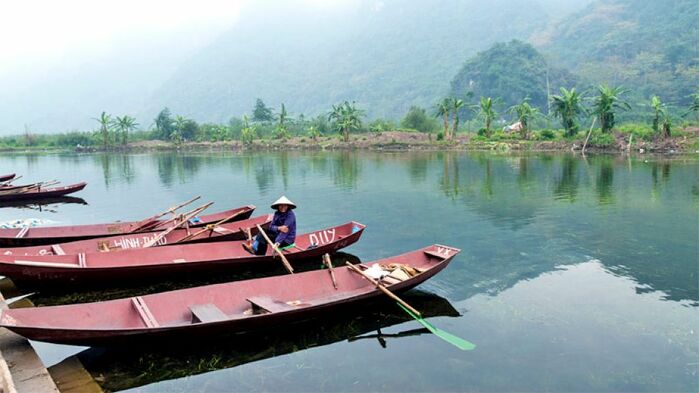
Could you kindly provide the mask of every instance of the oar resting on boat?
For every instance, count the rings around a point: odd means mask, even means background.
[[[257,225],[267,228],[273,215],[269,214],[231,223],[215,224],[202,228],[197,227],[188,229],[182,228],[172,230],[168,234],[164,231],[128,234],[69,242],[50,245],[4,248],[0,249],[0,258],[10,256],[19,257],[57,255],[73,255],[81,253],[114,252],[137,248],[143,248],[152,243],[152,246],[169,246],[179,244],[184,244],[223,241],[240,240],[245,239],[246,233],[240,228],[250,228],[257,234]]]
[[[185,337],[189,340],[221,333],[238,333],[278,328],[282,325],[327,314],[331,311],[372,301],[383,295],[371,283],[345,266],[334,269],[338,287],[336,290],[326,272],[322,270],[197,287],[142,296],[100,302],[58,306],[4,310],[0,316],[0,325],[33,340],[76,345],[107,346],[146,340],[150,342]],[[384,285],[396,294],[410,289],[430,278],[446,267],[459,250],[448,246],[433,245],[412,252],[365,264],[365,266],[398,264],[408,266],[417,272],[414,276],[385,278]]]
[[[270,249],[266,255],[252,255],[243,248],[243,241],[225,241],[220,242],[174,245],[163,247],[141,248],[130,249],[117,252],[97,252],[60,255],[30,256],[0,255],[0,274],[9,277],[15,281],[50,283],[64,281],[92,283],[115,282],[127,280],[161,278],[167,275],[189,274],[205,272],[210,273],[223,271],[228,272],[236,268],[255,268],[280,263],[274,259],[274,251]],[[366,226],[355,221],[337,226],[300,235],[296,238],[296,247],[285,251],[285,257],[290,261],[319,257],[326,252],[334,252],[357,242]]]
[[[152,219],[156,224],[143,231],[134,231],[135,228],[145,220],[68,226],[57,226],[14,229],[0,229],[0,247],[18,247],[34,245],[47,245],[87,239],[133,233],[151,232],[169,220]],[[200,216],[190,223],[190,227],[200,227],[211,224],[240,211],[240,215],[236,216],[235,220],[241,220],[249,218],[255,208],[254,204],[212,214]]]

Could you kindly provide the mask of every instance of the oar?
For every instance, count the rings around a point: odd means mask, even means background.
[[[139,230],[144,226],[148,225],[152,225],[152,221],[156,220],[165,215],[170,213],[174,213],[177,210],[187,205],[188,205],[197,200],[200,199],[200,196],[197,196],[189,200],[178,205],[171,207],[167,210],[163,212],[139,221],[134,228],[129,231],[131,232],[135,232]]]
[[[210,202],[204,205],[199,208],[194,210],[187,215],[183,217],[183,221],[178,224],[171,227],[165,230],[152,239],[143,244],[143,248],[147,248],[154,245],[163,238],[170,233],[187,222],[190,219],[214,203]]]
[[[207,231],[213,231],[217,227],[233,219],[245,211],[241,210],[213,224],[206,225],[204,228],[194,233],[190,234],[183,238],[171,244],[180,243],[186,241],[199,235]]]
[[[267,242],[280,257],[285,267],[289,272],[289,273],[293,274],[293,268],[282,252],[279,248],[275,246],[275,245],[270,239],[258,223],[257,227],[259,232],[260,232]]]
[[[398,305],[417,321],[431,332],[438,337],[462,350],[473,350],[476,346],[472,343],[445,331],[439,329],[422,318],[419,312],[386,288],[378,281],[375,280],[355,266],[348,262],[345,263],[350,269],[359,274],[373,284],[384,293],[393,299],[396,300]]]
[[[335,289],[338,289],[337,283],[334,275],[332,263],[329,254],[328,255],[327,253],[323,255],[323,261],[328,268],[333,285]]]

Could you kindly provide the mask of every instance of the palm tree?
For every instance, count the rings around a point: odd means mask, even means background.
[[[116,124],[121,132],[122,136],[122,145],[127,145],[128,139],[128,133],[134,130],[139,125],[135,121],[136,119],[127,115],[120,117],[116,116]]]
[[[435,117],[442,117],[444,124],[444,135],[445,139],[449,140],[449,120],[452,104],[452,98],[445,98],[436,104],[436,108]]]
[[[531,106],[528,102],[529,98],[525,98],[521,103],[513,106],[508,109],[509,112],[515,114],[517,118],[521,125],[520,134],[523,139],[527,139],[528,137],[530,121],[536,116],[540,113],[539,109]]]
[[[331,110],[328,115],[328,119],[335,122],[336,125],[342,133],[345,142],[349,142],[349,134],[351,131],[359,129],[361,126],[361,119],[364,115],[363,111],[355,107],[354,101],[351,105],[348,101],[345,101],[341,104],[337,105],[333,105]]]
[[[460,99],[456,98],[452,99],[452,107],[454,114],[454,116],[452,132],[450,135],[450,139],[455,136],[458,129],[459,121],[459,112],[464,105],[465,105],[464,101]]]
[[[110,115],[109,116],[104,110],[98,118],[92,118],[100,124],[100,131],[102,135],[103,139],[103,145],[104,149],[107,149],[109,142],[109,134],[110,130],[109,128],[113,125],[113,121]]]
[[[551,97],[552,110],[555,118],[556,117],[560,118],[562,124],[566,131],[566,136],[574,136],[578,130],[578,125],[576,119],[587,112],[583,106],[584,94],[576,92],[575,86],[569,90],[560,87],[561,95],[555,95]]]
[[[493,99],[490,97],[481,97],[479,105],[474,106],[474,110],[478,110],[478,115],[482,117],[485,123],[485,128],[486,134],[489,138],[491,135],[491,130],[490,130],[492,122],[497,115],[497,114],[493,107]]]
[[[651,101],[650,105],[653,110],[654,114],[653,119],[652,128],[655,133],[659,133],[660,119],[662,115],[665,110],[665,106],[661,100],[658,96],[655,95],[651,97]]]
[[[292,120],[289,115],[283,102],[281,105],[281,110],[278,116],[278,122],[276,132],[276,137],[280,139],[284,139],[288,137],[289,133],[286,124],[288,121]]]
[[[690,113],[695,112],[699,112],[699,92],[689,95],[692,99],[692,103],[689,108],[687,115]]]
[[[593,101],[593,113],[599,117],[601,128],[603,133],[609,133],[615,124],[615,110],[630,110],[631,106],[626,102],[621,100],[621,96],[628,91],[620,87],[611,87],[605,84],[598,87],[599,96]]]

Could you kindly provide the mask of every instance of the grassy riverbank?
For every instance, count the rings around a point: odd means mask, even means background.
[[[459,133],[450,141],[439,140],[435,134],[410,131],[385,131],[351,134],[347,143],[338,135],[322,135],[315,138],[307,136],[298,136],[277,139],[271,138],[255,139],[248,143],[237,140],[212,141],[196,141],[175,143],[161,140],[136,140],[125,145],[109,147],[108,151],[126,151],[213,150],[388,150],[394,151],[433,150],[563,151],[581,150],[588,133],[580,132],[575,137],[567,138],[559,131],[547,131],[535,132],[527,139],[520,138],[518,134],[497,132],[488,137],[471,133]],[[586,151],[610,152],[625,152],[629,151],[655,153],[699,153],[699,126],[691,126],[676,131],[672,137],[666,139],[629,127],[623,127],[608,134],[604,134],[595,129],[591,134],[586,147]],[[10,145],[6,144],[0,145],[0,151],[72,151],[85,152],[106,151],[95,145],[87,146],[79,144],[68,146],[47,143],[28,146],[21,144]]]

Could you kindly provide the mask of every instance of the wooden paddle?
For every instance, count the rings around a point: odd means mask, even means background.
[[[329,254],[327,254],[327,253],[323,255],[323,261],[327,267],[328,267],[332,282],[335,289],[338,289],[337,283],[334,275],[332,263]]]
[[[167,214],[172,213],[174,214],[175,211],[187,205],[188,205],[197,200],[200,199],[200,196],[197,196],[189,200],[178,205],[171,207],[167,210],[163,212],[142,220],[137,223],[134,228],[128,232],[135,232],[141,229],[145,226],[150,226],[155,223],[152,222]]]
[[[421,316],[420,312],[415,309],[390,291],[383,285],[378,281],[374,279],[358,268],[354,265],[347,261],[346,264],[350,269],[359,274],[364,278],[373,284],[382,292],[404,306],[416,315]]]
[[[286,269],[292,274],[294,273],[293,268],[282,252],[270,239],[263,229],[262,229],[260,225],[259,224],[255,226],[257,226],[258,230],[273,249],[281,258],[282,261]]]
[[[163,238],[173,231],[187,222],[187,221],[201,212],[214,203],[210,202],[194,210],[187,215],[183,217],[183,221],[161,232],[154,238],[144,243],[143,248],[147,248],[154,245]]]
[[[375,280],[366,274],[358,268],[347,261],[346,265],[353,271],[359,274],[372,283],[385,294],[397,301],[398,306],[408,313],[412,317],[431,332],[438,337],[462,350],[473,350],[476,346],[472,343],[459,337],[438,328],[422,318],[419,312],[386,288],[378,281]]]
[[[190,234],[183,238],[171,244],[175,244],[183,242],[195,237],[204,232],[209,231],[213,231],[216,227],[221,225],[231,220],[244,212],[245,211],[241,210],[213,224],[206,225],[204,228],[194,233]]]

